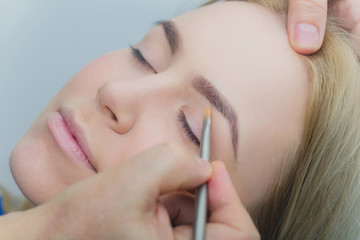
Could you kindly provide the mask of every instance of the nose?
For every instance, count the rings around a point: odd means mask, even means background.
[[[136,104],[136,100],[133,93],[129,90],[131,89],[123,85],[121,85],[114,81],[109,81],[102,85],[99,89],[97,94],[97,98],[99,105],[101,109],[105,114],[109,123],[111,128],[115,131],[120,134],[124,134],[130,131],[135,123],[136,115],[136,111],[138,111]]]

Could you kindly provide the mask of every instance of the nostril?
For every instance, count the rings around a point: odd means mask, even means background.
[[[131,129],[133,125],[134,121],[131,114],[123,114],[123,112],[119,113],[115,113],[111,111],[109,111],[109,113],[108,118],[110,122],[109,126],[117,133],[122,134],[124,134],[131,130]]]
[[[117,118],[113,111],[108,107],[106,108],[108,109],[110,114],[111,114],[112,119],[115,121],[117,121]]]
[[[112,117],[114,121],[117,121],[117,118],[115,114],[113,113],[112,112]]]

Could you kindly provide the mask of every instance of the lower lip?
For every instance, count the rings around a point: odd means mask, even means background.
[[[70,158],[78,163],[86,166],[94,171],[94,169],[90,163],[86,155],[83,151],[78,143],[74,138],[60,113],[57,112],[52,114],[48,117],[48,126],[51,132],[54,137],[57,144],[64,153]]]

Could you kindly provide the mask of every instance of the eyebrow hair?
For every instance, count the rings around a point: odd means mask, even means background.
[[[238,132],[238,124],[236,112],[230,103],[213,84],[202,76],[197,76],[192,82],[194,89],[206,98],[227,120],[229,124],[232,137],[232,142],[235,158],[237,158]],[[162,26],[173,56],[177,50],[180,43],[180,35],[174,22],[166,20],[156,21],[156,25]]]
[[[236,112],[230,103],[213,84],[202,76],[199,76],[194,79],[192,83],[194,88],[208,100],[224,117],[228,120],[232,137],[232,143],[234,151],[235,159],[237,155],[238,135],[238,124]]]
[[[172,21],[166,20],[161,20],[156,22],[156,25],[159,25],[163,27],[164,32],[169,44],[171,51],[172,54],[175,54],[178,48],[180,40],[180,35],[179,37],[178,31],[175,25]]]

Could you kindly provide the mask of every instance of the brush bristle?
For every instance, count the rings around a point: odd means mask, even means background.
[[[205,109],[204,118],[210,118],[211,116],[211,109],[208,107]]]

